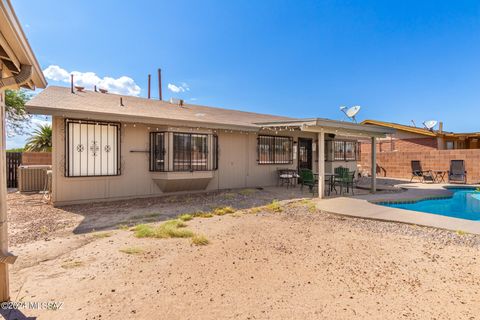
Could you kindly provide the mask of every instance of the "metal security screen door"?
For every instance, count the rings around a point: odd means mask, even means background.
[[[92,121],[72,120],[66,119],[66,153],[66,176],[71,177],[100,176],[109,176],[120,174],[119,165],[119,124],[115,123],[108,123]]]
[[[298,140],[298,168],[301,169],[308,169],[312,170],[312,139],[308,139],[300,138]]]

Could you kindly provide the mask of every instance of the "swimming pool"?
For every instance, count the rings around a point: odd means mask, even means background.
[[[423,200],[413,203],[379,203],[386,206],[403,209],[423,212],[477,221],[480,221],[480,192],[476,192],[474,188],[449,188],[453,193],[451,198],[431,200]]]

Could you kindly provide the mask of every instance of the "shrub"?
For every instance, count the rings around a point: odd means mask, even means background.
[[[219,215],[221,216],[226,214],[233,213],[236,211],[234,208],[228,206],[226,207],[215,208],[213,211],[214,216],[215,215]]]
[[[195,234],[193,232],[187,229],[182,229],[187,226],[183,221],[177,220],[168,220],[160,225],[155,227],[151,225],[141,224],[136,226],[133,230],[135,233],[135,237],[140,238],[182,238],[191,237]]]
[[[101,232],[93,234],[93,237],[98,239],[103,238],[111,237],[112,235],[112,233],[108,232]]]
[[[212,213],[208,212],[203,212],[202,211],[194,213],[194,217],[206,218],[210,218],[214,216]]]
[[[193,219],[193,215],[191,214],[182,214],[178,216],[178,220],[179,219],[183,221],[189,221]]]
[[[279,213],[283,211],[281,206],[279,202],[276,200],[274,200],[269,204],[264,207],[269,211],[275,213]]]
[[[85,264],[81,261],[70,261],[61,265],[62,268],[66,269],[70,269],[83,266]]]
[[[192,237],[192,244],[199,246],[201,245],[205,245],[209,244],[209,241],[205,236],[201,235],[196,235]]]

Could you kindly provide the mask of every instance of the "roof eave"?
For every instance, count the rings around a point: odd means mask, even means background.
[[[395,132],[394,129],[370,125],[363,125],[355,123],[351,123],[342,121],[338,121],[320,118],[310,118],[306,119],[301,119],[289,121],[279,121],[256,123],[259,125],[266,127],[297,127],[306,132],[318,132],[331,133],[341,135],[346,135],[358,137],[377,137],[381,138],[386,136],[386,134],[390,134]]]
[[[165,118],[127,115],[110,113],[98,111],[72,111],[72,110],[37,106],[30,104],[31,100],[25,106],[27,113],[56,116],[66,118],[94,120],[114,121],[132,123],[139,123],[157,125],[164,125],[209,128],[214,129],[237,130],[256,132],[260,130],[260,127],[256,125],[244,125],[240,124],[236,125],[217,122],[199,121]]]
[[[38,88],[44,88],[47,86],[47,82],[45,78],[38,62],[31,48],[17,17],[9,0],[0,0],[0,17],[7,27],[1,29],[7,43],[3,45],[8,46],[8,51],[12,53],[11,61],[17,64],[31,65],[33,70],[30,80],[26,85],[33,89]],[[17,69],[20,66],[16,65]]]

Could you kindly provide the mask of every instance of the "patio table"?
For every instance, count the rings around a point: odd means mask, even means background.
[[[326,179],[325,180],[329,183],[327,191],[328,193],[327,195],[329,196],[334,189],[337,194],[337,190],[336,190],[334,181],[335,177],[338,177],[338,175],[334,173],[325,173],[324,175]],[[318,173],[314,173],[314,177],[315,175],[317,182],[319,174]]]
[[[432,170],[432,171],[434,175],[434,182],[437,183],[445,182],[445,176],[446,176],[448,171],[444,170]]]
[[[279,178],[282,185],[283,185],[283,181],[287,182],[287,189],[289,186],[293,186],[295,187],[297,181],[300,176],[298,174],[296,170],[290,169],[280,169],[278,170],[279,174]]]

